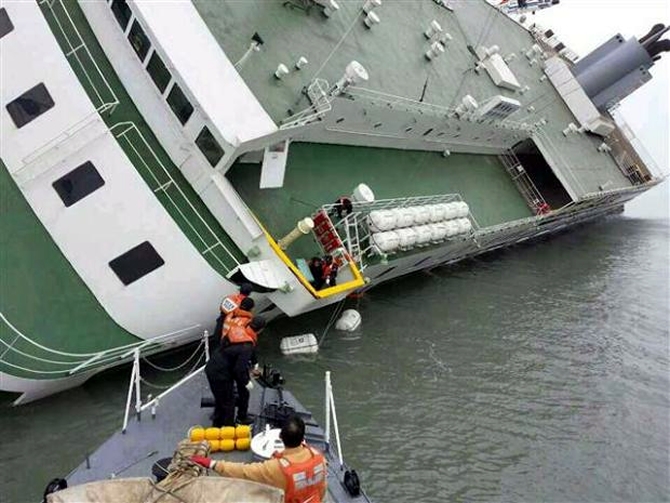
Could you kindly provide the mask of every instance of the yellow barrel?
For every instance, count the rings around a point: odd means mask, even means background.
[[[220,437],[220,428],[210,427],[205,430],[205,439],[208,440],[218,440]]]
[[[210,446],[211,452],[216,452],[220,450],[220,441],[218,440],[208,440],[208,442]]]
[[[223,439],[234,439],[236,431],[235,427],[229,426],[225,426],[221,428],[221,434],[220,438]]]
[[[219,445],[221,451],[231,451],[235,449],[235,440],[231,439],[221,439]]]
[[[239,438],[235,441],[235,445],[236,449],[241,451],[248,450],[250,447],[251,439],[248,437],[244,438]]]
[[[190,441],[195,442],[201,441],[205,439],[205,430],[203,427],[197,426],[193,426],[189,431],[188,436],[190,440]]]
[[[239,439],[251,437],[251,427],[248,425],[238,425],[235,429],[235,438]]]

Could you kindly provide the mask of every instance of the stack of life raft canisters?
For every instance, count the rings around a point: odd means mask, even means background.
[[[206,441],[210,446],[211,452],[241,450],[239,451],[249,450],[251,441],[251,427],[247,425],[240,425],[236,426],[225,426],[220,428],[214,427],[205,428],[201,426],[195,426],[191,428],[188,433],[189,440],[193,442]]]

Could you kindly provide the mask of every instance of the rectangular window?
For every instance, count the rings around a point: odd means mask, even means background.
[[[11,21],[5,8],[0,8],[0,38],[3,37],[14,29],[14,27]]]
[[[111,7],[112,11],[118,22],[124,33],[132,16],[132,12],[130,8],[127,4],[126,0],[113,0]]]
[[[378,279],[386,275],[394,270],[395,270],[396,267],[390,267],[390,268],[385,270],[381,273],[377,275],[374,279]]]
[[[128,40],[130,41],[131,45],[141,61],[144,62],[144,61],[151,46],[151,43],[138,22],[134,21],[128,36]]]
[[[105,184],[105,182],[93,164],[89,160],[67,174],[55,181],[52,185],[62,200],[65,206],[69,207],[101,187]]]
[[[40,83],[23,94],[8,104],[6,108],[13,120],[17,128],[21,128],[53,107],[55,103],[43,83]]]
[[[170,107],[180,121],[182,125],[186,124],[193,111],[193,107],[187,99],[177,84],[174,84],[167,98],[167,101]]]
[[[162,94],[163,93],[171,79],[171,75],[156,51],[154,51],[147,66],[147,70],[153,81]]]
[[[212,166],[213,168],[220,161],[224,154],[224,151],[206,126],[201,131],[195,141],[196,144]]]
[[[109,262],[109,266],[117,275],[124,285],[128,285],[134,282],[160,267],[165,263],[152,245],[147,240],[132,249]]]

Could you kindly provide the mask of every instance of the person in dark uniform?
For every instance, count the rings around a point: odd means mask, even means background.
[[[323,285],[323,272],[322,274],[323,266],[323,262],[321,258],[316,256],[309,259],[308,266],[313,278],[311,285],[318,291]]]
[[[345,211],[347,216],[353,212],[353,206],[352,202],[350,198],[346,196],[341,196],[335,201],[335,205],[333,209],[334,213],[333,214],[337,216],[338,220],[342,218],[343,214]]]
[[[236,323],[231,323],[229,330],[224,336],[220,345],[213,353],[205,368],[205,373],[215,400],[215,408],[213,416],[213,427],[230,426],[235,425],[235,385],[238,393],[237,404],[238,411],[237,418],[237,423],[248,423],[248,416],[249,390],[252,386],[249,373],[251,364],[257,363],[255,349],[258,335],[263,329],[266,323],[264,318],[256,315],[246,327]]]

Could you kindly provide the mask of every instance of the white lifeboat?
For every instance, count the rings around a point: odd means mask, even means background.
[[[385,253],[389,253],[394,251],[398,248],[399,244],[399,237],[395,230],[371,234],[373,243],[381,252]]]
[[[431,242],[439,242],[444,240],[447,234],[447,229],[445,223],[439,222],[441,223],[434,223],[429,225],[431,232]]]
[[[432,231],[429,225],[425,225],[419,226],[413,228],[416,234],[416,246],[424,246],[431,242],[432,235]]]
[[[399,247],[404,250],[412,248],[415,244],[417,240],[417,234],[413,228],[402,228],[395,231],[398,236],[399,240]]]
[[[415,225],[422,225],[431,222],[431,207],[427,205],[422,205],[414,207],[415,211],[415,215],[414,222]]]
[[[375,210],[370,212],[368,219],[368,226],[372,232],[382,232],[392,230],[396,225],[396,213],[392,210]]]
[[[350,332],[355,330],[361,325],[362,318],[359,312],[353,309],[348,309],[344,311],[343,310],[342,314],[335,324],[335,329],[342,331],[348,331]]]

